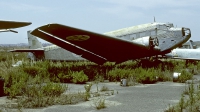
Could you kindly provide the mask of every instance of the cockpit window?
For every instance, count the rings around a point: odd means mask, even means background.
[[[169,23],[165,25],[168,27],[169,28],[174,27],[172,23]]]
[[[159,29],[167,29],[167,27],[164,23],[163,25],[159,25]]]

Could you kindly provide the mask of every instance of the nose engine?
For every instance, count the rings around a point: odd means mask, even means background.
[[[186,36],[191,37],[191,32],[189,28],[184,28],[183,26],[182,31],[182,36]]]

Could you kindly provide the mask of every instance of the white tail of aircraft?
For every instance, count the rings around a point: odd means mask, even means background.
[[[71,61],[86,60],[80,56],[66,50],[55,45],[51,45],[49,46],[43,47],[41,43],[37,38],[37,37],[30,34],[31,31],[29,31],[27,32],[28,38],[29,49],[22,49],[12,50],[9,52],[28,52],[28,54],[27,58],[29,58],[31,60],[44,60],[44,59],[56,61]]]
[[[34,36],[29,33],[32,31],[29,31],[27,32],[28,38],[29,49],[35,49],[42,48],[43,47],[41,43],[42,42],[38,42],[40,41]]]
[[[197,47],[192,40],[189,41],[190,49],[196,49]]]

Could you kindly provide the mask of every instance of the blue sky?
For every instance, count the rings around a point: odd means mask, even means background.
[[[27,21],[32,22],[32,25],[16,29],[20,33],[12,33],[10,32],[0,33],[0,44],[7,44],[28,43],[27,36],[27,31],[32,30],[42,25],[50,23],[58,23],[70,26],[87,30],[99,33],[102,33],[115,30],[126,27],[153,22],[153,17],[155,16],[157,22],[170,22],[174,23],[174,26],[181,27],[187,27],[191,29],[192,35],[191,39],[196,41],[200,41],[199,26],[200,28],[200,1],[198,0],[142,0],[84,0],[86,1],[80,0],[1,0],[0,3],[1,11],[0,9],[1,20],[6,20]],[[40,41],[45,42],[41,38]]]

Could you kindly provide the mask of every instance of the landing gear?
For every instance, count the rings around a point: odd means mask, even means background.
[[[162,61],[157,59],[158,58],[155,59],[151,57],[147,58],[149,59],[141,59],[139,63],[138,62],[138,66],[145,67],[156,67],[160,65],[161,63],[162,65]]]

